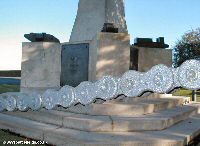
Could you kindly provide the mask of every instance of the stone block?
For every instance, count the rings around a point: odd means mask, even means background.
[[[39,42],[25,42],[23,43],[22,44],[22,51],[21,78],[21,90],[22,92],[26,92],[37,89],[38,90],[43,90],[49,88],[59,88],[60,86],[61,63],[61,46],[59,43]]]
[[[67,128],[75,129],[85,131],[96,131],[101,132],[108,131],[112,131],[112,123],[111,119],[107,116],[92,116],[88,115],[74,114],[74,115],[66,117],[64,117],[63,122],[63,126]]]
[[[139,50],[138,55],[138,71],[144,72],[148,71],[154,66],[159,64],[163,64],[169,67],[172,67],[172,51],[171,49],[167,49],[151,48],[147,48],[139,47],[138,50]]]
[[[97,80],[101,78],[106,75],[119,76],[120,76],[129,70],[130,60],[130,36],[126,33],[97,33],[97,34],[93,39],[90,44],[89,52],[90,56],[89,61],[89,80],[92,81]]]

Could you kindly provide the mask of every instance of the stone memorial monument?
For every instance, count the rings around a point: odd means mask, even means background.
[[[124,0],[80,0],[76,19],[69,42],[65,43],[59,43],[56,38],[48,34],[44,33],[39,34],[33,33],[24,36],[33,42],[24,42],[22,46],[23,47],[22,68],[22,76],[21,91],[25,92],[34,89],[58,88],[61,86],[67,85],[76,86],[83,81],[95,81],[106,75],[111,75],[120,76],[129,69],[130,61],[130,37],[127,30],[124,7]]]
[[[124,5],[123,0],[80,0],[79,4],[79,8],[76,20],[69,43],[60,43],[56,38],[51,35],[43,33],[32,33],[24,36],[32,42],[26,42],[22,43],[22,67],[21,92],[15,92],[0,94],[0,129],[16,133],[27,138],[39,140],[34,142],[38,144],[48,144],[62,146],[106,146],[182,146],[195,144],[200,134],[200,103],[189,103],[190,97],[168,95],[162,93],[168,93],[175,88],[184,88],[190,90],[196,90],[200,89],[200,60],[189,60],[185,62],[178,68],[174,68],[161,64],[166,56],[164,48],[168,47],[164,42],[164,38],[159,38],[156,43],[149,39],[137,39],[137,42],[131,48],[131,59],[130,56],[130,37],[127,32],[126,24],[124,16]],[[130,61],[135,60],[140,71],[129,70]],[[148,96],[140,96],[150,92],[155,93]],[[146,70],[152,68],[145,72],[140,72],[141,68]],[[4,141],[3,144],[11,144],[10,141]],[[158,63],[157,65],[151,68],[154,63]],[[37,92],[41,90],[44,90],[44,92]],[[138,52],[134,53],[134,49]]]
[[[51,35],[44,33],[38,34],[36,33],[26,34],[25,37],[33,42],[23,43],[22,68],[22,81],[21,88],[23,91],[33,89],[58,88],[65,85],[76,86],[85,81],[95,81],[106,75],[120,76],[129,69],[137,69],[132,67],[136,65],[139,71],[148,71],[152,67],[160,63],[163,63],[170,66],[171,60],[171,50],[157,49],[152,48],[148,49],[144,46],[139,46],[136,44],[133,46],[137,47],[135,53],[130,45],[130,35],[128,34],[126,22],[125,18],[124,1],[122,0],[80,0],[79,3],[77,15],[72,31],[69,42],[60,43],[58,39]],[[157,43],[149,42],[147,41],[146,45],[158,45]],[[165,56],[164,59],[159,59],[160,56]],[[142,40],[140,40],[138,40],[139,45]],[[160,48],[164,44],[160,43]],[[159,53],[159,58],[155,58]],[[137,50],[139,51],[137,55]]]
[[[62,58],[61,85],[69,84],[73,86],[77,86],[80,82],[89,80],[90,81],[94,81],[101,78],[105,75],[112,75],[119,76],[129,69],[130,61],[130,37],[127,31],[126,20],[125,21],[124,0],[80,0],[77,15],[73,29],[68,43],[64,43],[62,48]]]

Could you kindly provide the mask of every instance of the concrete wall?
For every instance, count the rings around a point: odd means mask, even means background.
[[[70,42],[82,41],[89,40],[91,41],[96,34],[101,31],[105,22],[115,23],[119,28],[120,33],[121,32],[127,32],[127,28],[125,19],[124,4],[123,0],[80,0],[79,3],[77,15],[70,38]]]
[[[172,50],[168,49],[151,48],[149,48],[137,47],[139,51],[138,54],[138,71],[145,72],[149,70],[154,66],[160,64],[164,64],[168,66],[169,67],[173,66],[172,65]]]
[[[22,51],[21,80],[21,92],[25,92],[36,89],[41,90],[48,88],[58,88],[60,87],[60,83],[61,63],[61,46],[59,43],[35,42],[26,42],[22,43]]]
[[[90,57],[89,70],[90,74],[89,75],[89,79],[90,81],[97,80],[101,78],[106,75],[120,76],[128,70],[129,70],[130,60],[130,36],[126,33],[98,33],[94,38],[90,45]]]

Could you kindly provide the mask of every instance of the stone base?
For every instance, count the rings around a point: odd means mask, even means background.
[[[59,87],[50,87],[42,88],[38,88],[34,87],[36,88],[22,87],[21,85],[20,90],[20,92],[25,93],[29,93],[34,92],[41,93],[41,94],[45,92],[47,89],[51,89],[58,90],[61,88]]]
[[[130,62],[130,38],[129,34],[125,33],[98,33],[93,39],[91,43],[90,44],[89,74],[89,79],[90,81],[94,81],[100,79],[105,75],[120,76],[129,70]]]
[[[0,114],[0,129],[10,130],[12,132],[31,138],[48,142],[48,144],[63,146],[69,145],[70,146],[124,146],[185,146],[196,137],[200,134],[200,115],[196,112],[200,107],[198,103],[182,106],[184,99],[175,97],[171,98],[148,97],[152,99],[138,98],[136,102],[134,97],[129,99],[125,102],[122,102],[114,100],[100,105],[95,104],[93,105],[93,109],[88,109],[87,111],[93,111],[93,114],[89,113],[82,113],[70,112],[65,109],[62,111],[41,109],[40,111],[16,112],[5,112]],[[117,107],[120,113],[119,115],[110,115],[114,113]],[[140,115],[133,115],[135,114],[121,116],[130,112],[134,112]],[[101,108],[102,110],[96,110],[99,106],[103,106],[108,108]],[[107,114],[103,116],[98,114],[105,113],[104,109],[107,110]],[[127,108],[128,106],[132,106],[132,108]],[[140,109],[140,112],[135,110]],[[89,108],[86,106],[82,108]],[[111,109],[112,106],[114,110]]]
[[[22,69],[21,76],[21,90],[25,93],[26,89],[30,90],[36,88],[58,88],[60,87],[60,83],[61,63],[61,45],[58,43],[38,42],[24,42],[22,45]]]
[[[172,50],[170,49],[152,48],[148,48],[133,46],[131,49],[131,69],[136,70],[143,72],[147,72],[148,71],[154,66],[159,64],[163,64],[169,67],[172,67]],[[138,59],[135,59],[136,58]]]

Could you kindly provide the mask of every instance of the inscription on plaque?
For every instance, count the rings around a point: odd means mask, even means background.
[[[61,75],[61,86],[67,85],[74,86],[74,87],[80,84],[81,82],[89,80],[88,79],[88,72],[89,54],[89,44],[84,43],[82,44],[67,44],[62,46],[62,55],[61,60],[62,58]]]

